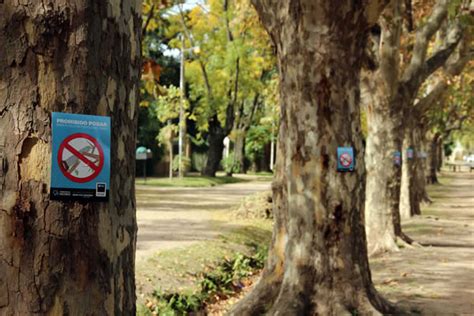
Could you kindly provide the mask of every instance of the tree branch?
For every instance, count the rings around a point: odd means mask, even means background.
[[[455,54],[450,54],[449,58],[445,61],[444,72],[449,76],[456,76],[460,74],[469,60],[473,58],[469,45],[468,46],[469,38],[465,37],[457,46],[457,50]],[[419,101],[415,106],[419,113],[424,113],[428,110],[429,106],[437,100],[439,100],[443,93],[447,89],[447,84],[445,80],[440,77],[434,87],[429,94]],[[429,59],[426,63],[429,64]]]
[[[405,16],[407,24],[407,29],[410,33],[411,32],[414,30],[413,20],[412,1],[413,0],[405,0]]]
[[[469,116],[470,115],[465,115],[458,117],[456,121],[457,124],[451,126],[446,128],[443,134],[443,138],[447,138],[453,131],[460,130],[462,129],[462,126],[464,122]]]
[[[444,80],[440,80],[428,94],[422,98],[419,102],[415,104],[417,111],[420,115],[419,117],[423,117],[426,112],[442,95],[446,90],[447,86],[447,84]]]
[[[212,99],[213,98],[212,91],[208,75],[206,69],[205,65],[202,60],[202,59],[198,57],[197,59],[200,66],[203,77],[205,84],[208,96],[208,98]],[[182,24],[184,32],[186,36],[190,42],[192,47],[196,46],[187,26],[185,22],[184,13],[183,13],[181,5],[178,6],[179,10]]]
[[[260,94],[258,93],[257,92],[254,98],[251,111],[249,116],[243,127],[243,128],[246,132],[250,127],[259,104],[259,100]]]
[[[142,38],[144,38],[146,33],[147,28],[151,20],[154,16],[155,5],[153,4],[148,15],[145,23],[142,29]]]
[[[425,25],[416,31],[416,39],[411,60],[403,76],[403,81],[407,82],[413,80],[412,78],[417,76],[425,62],[428,47],[431,39],[438,29],[441,27],[442,23],[447,16],[448,0],[438,0],[434,7],[432,12]]]
[[[419,69],[417,75],[413,76],[410,83],[412,85],[419,85],[424,81],[434,72],[439,68],[443,66],[451,55],[455,50],[458,44],[462,37],[462,30],[459,24],[457,23],[452,31],[448,36],[447,42],[424,63]]]
[[[403,20],[401,14],[401,5],[400,1],[391,1],[382,14],[380,20],[381,30],[381,38],[379,46],[379,55],[380,73],[390,90],[391,94],[394,94],[396,90],[399,76],[399,50],[401,33]]]

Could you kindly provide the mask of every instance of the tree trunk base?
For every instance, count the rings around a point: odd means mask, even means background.
[[[396,241],[396,237],[390,236],[390,234],[386,234],[380,238],[377,239],[373,244],[368,247],[368,253],[369,257],[373,257],[384,253],[395,252],[399,251],[400,250],[398,246]]]
[[[404,240],[400,238],[397,238],[397,243],[400,248],[414,249],[419,248],[423,248],[423,246],[417,242],[413,241],[411,242],[407,242]]]
[[[273,283],[270,279],[272,278],[271,276],[265,276],[265,272],[264,274],[249,294],[244,297],[243,299],[233,306],[232,310],[230,311],[228,315],[237,316],[255,316],[265,314],[268,310],[270,305],[272,306],[278,295],[282,279],[275,276],[273,278]]]
[[[397,241],[402,241],[406,244],[412,245],[410,244],[414,243],[414,240],[405,234],[406,233],[401,232],[397,234]]]
[[[365,294],[363,290],[356,293],[341,295],[341,289],[328,289],[328,284],[322,283],[306,292],[299,292],[290,290],[286,291],[281,287],[282,281],[278,281],[268,282],[271,276],[262,277],[250,294],[245,297],[235,305],[228,315],[237,316],[278,315],[366,315],[403,314],[403,312],[379,295],[374,289]],[[337,286],[345,287],[341,283]]]

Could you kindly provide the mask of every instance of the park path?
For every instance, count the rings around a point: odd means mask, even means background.
[[[138,262],[160,250],[187,246],[195,242],[213,238],[223,231],[225,223],[212,219],[215,211],[225,211],[238,205],[244,197],[261,191],[270,190],[270,182],[251,181],[239,183],[222,185],[211,187],[199,188],[158,187],[137,185],[136,197],[137,201],[137,214],[138,230],[136,258]]]
[[[406,249],[380,257],[371,259],[371,269],[375,285],[390,301],[408,309],[421,311],[423,315],[474,315],[474,173],[444,173],[441,184],[428,187],[430,196],[433,200],[433,204],[423,207],[421,216],[416,217],[403,224],[404,231],[416,241],[423,245],[423,248]]]

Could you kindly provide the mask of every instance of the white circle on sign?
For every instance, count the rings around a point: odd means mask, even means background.
[[[66,138],[61,144],[58,153],[58,162],[63,175],[72,181],[82,183],[87,182],[95,178],[100,172],[103,166],[104,158],[102,149],[98,141],[90,135],[82,133],[77,133]]]
[[[349,167],[351,165],[352,161],[352,157],[347,153],[342,153],[340,156],[340,162],[343,167]]]

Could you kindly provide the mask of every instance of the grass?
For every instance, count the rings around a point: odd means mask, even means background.
[[[252,175],[264,177],[273,177],[273,173],[271,172],[265,171],[261,171],[263,172],[247,172],[248,175]]]
[[[224,184],[246,182],[247,180],[236,177],[222,176],[214,177],[192,176],[185,176],[187,177],[180,178],[176,177],[172,179],[166,178],[147,178],[147,181],[145,183],[143,178],[136,178],[136,184],[143,185],[165,187],[210,187]]]
[[[143,305],[151,296],[153,290],[166,291],[177,291],[181,293],[190,293],[195,291],[199,288],[198,279],[202,273],[210,271],[225,258],[232,258],[237,252],[248,255],[257,247],[268,246],[271,240],[272,228],[272,220],[253,219],[251,220],[237,220],[233,222],[233,228],[223,233],[216,239],[199,242],[190,246],[160,251],[137,266],[137,283],[139,311],[138,315],[147,315],[142,311],[146,310]]]

